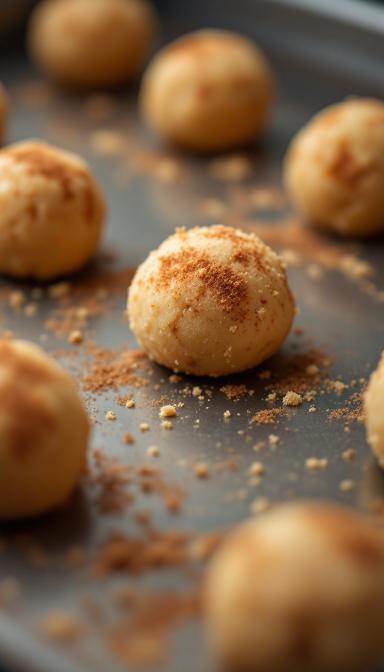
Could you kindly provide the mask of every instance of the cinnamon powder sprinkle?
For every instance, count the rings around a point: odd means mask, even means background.
[[[92,359],[91,363],[86,363],[87,373],[83,375],[82,382],[85,390],[94,393],[99,393],[109,389],[115,390],[122,386],[131,386],[138,388],[147,385],[149,381],[145,378],[138,374],[139,369],[146,369],[148,366],[148,361],[145,354],[142,350],[134,350],[118,352],[104,348],[98,348],[88,344],[88,352],[92,355]]]
[[[183,531],[169,529],[164,531],[149,530],[144,537],[132,537],[119,532],[110,535],[98,550],[96,559],[93,564],[93,574],[98,577],[102,577],[114,572],[126,572],[136,574],[140,574],[153,569],[182,566],[188,562],[188,546],[190,539],[189,534]]]
[[[251,424],[272,424],[276,422],[281,416],[285,415],[285,410],[279,407],[269,409],[263,409],[256,412],[253,416],[250,421]]]

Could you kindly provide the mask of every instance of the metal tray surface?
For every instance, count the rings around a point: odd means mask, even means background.
[[[177,226],[215,223],[200,207],[205,198],[227,202],[241,188],[279,186],[281,159],[294,132],[318,109],[351,94],[381,96],[384,84],[384,74],[377,49],[383,33],[376,19],[384,13],[353,2],[342,2],[337,17],[326,11],[326,2],[305,9],[302,2],[204,2],[163,4],[164,40],[198,26],[221,25],[250,34],[266,48],[278,75],[279,97],[273,120],[263,142],[244,151],[252,163],[252,170],[241,182],[230,183],[214,178],[209,169],[213,157],[185,156],[164,148],[144,132],[137,119],[134,91],[113,93],[113,108],[101,119],[91,120],[82,96],[49,89],[49,96],[34,86],[34,95],[25,96],[26,83],[38,77],[22,54],[3,57],[2,76],[12,95],[9,141],[38,136],[87,157],[107,196],[109,212],[104,248],[116,252],[113,260],[101,256],[94,267],[71,279],[73,288],[99,269],[133,268]],[[255,394],[230,403],[220,391],[223,381],[187,381],[214,390],[210,403],[182,397],[168,379],[169,372],[153,365],[151,384],[160,384],[160,393],[186,403],[172,431],[159,430],[158,408],[146,404],[135,390],[136,410],[115,408],[116,391],[98,395],[91,404],[96,417],[92,445],[135,465],[148,462],[147,446],[157,444],[162,452],[155,463],[170,482],[181,485],[187,496],[177,517],[167,512],[157,498],[138,493],[134,509],[149,509],[158,528],[178,528],[200,533],[231,526],[249,515],[250,503],[258,496],[277,503],[294,497],[327,498],[360,508],[384,494],[382,476],[370,456],[362,423],[351,422],[346,433],[345,423],[328,420],[328,409],[342,406],[352,392],[321,394],[316,400],[317,413],[308,414],[308,405],[290,411],[277,425],[249,425],[249,419],[257,410],[266,408],[264,383],[257,370],[234,377],[231,382],[255,388]],[[5,667],[26,672],[78,672],[126,669],[110,657],[97,631],[76,647],[55,649],[35,635],[35,622],[48,610],[56,608],[78,611],[83,593],[91,593],[104,604],[114,587],[126,583],[163,588],[188,587],[191,581],[180,571],[163,570],[136,577],[119,576],[96,582],[84,568],[70,569],[58,561],[41,568],[32,565],[12,544],[1,553],[1,577],[10,575],[19,581],[23,590],[14,611],[0,613],[0,659]],[[292,354],[313,347],[323,349],[332,361],[328,376],[347,382],[369,376],[384,345],[383,304],[333,266],[317,278],[307,268],[322,263],[300,251],[302,262],[289,268],[289,278],[301,312],[296,321],[304,330],[303,336],[291,335],[281,352],[263,367],[279,378]],[[69,508],[35,521],[1,529],[1,539],[27,532],[58,559],[70,545],[81,544],[90,555],[111,529],[138,534],[129,509],[121,516],[98,514],[91,492],[86,489],[75,497]],[[192,622],[174,634],[172,652],[164,667],[173,672],[193,672],[215,668],[204,646],[200,625]],[[109,313],[91,320],[88,336],[102,347],[136,347],[123,316],[127,292],[123,291],[107,299]],[[17,335],[40,343],[46,318],[50,315],[55,302],[47,298],[39,302],[39,313],[33,318],[13,311],[3,301],[0,328],[13,330]],[[333,252],[356,252],[375,268],[375,287],[384,288],[384,249],[379,239],[359,245],[339,242],[318,234],[318,244]],[[94,133],[102,128],[128,138],[128,151],[101,157],[94,149]],[[193,473],[193,464],[200,461],[215,464],[234,455],[241,465],[236,472],[213,473],[207,481],[199,481]],[[253,220],[268,221],[272,231],[284,213],[259,208],[228,223],[251,225]],[[150,165],[164,155],[180,169],[180,175],[168,184]],[[255,459],[261,459],[267,472],[257,487],[245,489],[247,469]],[[265,450],[259,458],[252,450],[253,445],[273,432],[281,439],[276,451]],[[325,471],[309,472],[304,461],[312,456],[329,458],[329,466]],[[76,348],[50,334],[43,344],[48,351]],[[122,446],[121,434],[130,430],[137,441],[131,446]],[[357,457],[349,463],[340,458],[342,450],[354,447]],[[109,408],[117,409],[118,421],[107,423],[103,417]],[[354,488],[343,493],[339,483],[345,479],[353,480]],[[360,28],[354,18],[354,8],[365,19]],[[141,422],[149,422],[150,430],[142,434],[138,429]],[[16,283],[14,287],[30,294],[32,287]],[[229,407],[233,415],[227,422],[222,413]],[[297,250],[297,239],[283,245]],[[2,289],[11,285],[3,280]]]

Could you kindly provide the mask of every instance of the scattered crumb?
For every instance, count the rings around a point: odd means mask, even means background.
[[[133,435],[129,432],[125,432],[122,438],[122,442],[127,445],[131,445],[134,443],[134,439]]]
[[[270,434],[268,438],[269,444],[272,446],[276,446],[280,441],[280,437],[274,434]]]
[[[156,457],[160,455],[160,451],[158,447],[159,446],[154,445],[153,446],[149,446],[147,450],[147,454],[152,457]]]
[[[318,366],[314,364],[309,364],[305,369],[306,373],[311,376],[315,376],[318,375],[319,371],[320,371]]]
[[[282,401],[284,406],[291,406],[293,407],[298,406],[303,403],[303,399],[302,395],[297,393],[293,391],[288,391],[284,396]]]
[[[75,330],[71,331],[68,337],[68,342],[72,344],[81,344],[83,341],[83,335],[81,331],[79,330]]]
[[[16,310],[20,309],[25,302],[26,300],[25,293],[19,290],[15,290],[10,293],[8,299],[8,303],[10,307]]]
[[[115,412],[111,410],[110,410],[106,412],[105,417],[108,421],[115,421],[117,418],[117,416]]]
[[[159,412],[159,415],[161,418],[174,417],[177,415],[177,411],[174,405],[166,405],[162,406]]]
[[[69,282],[62,282],[51,285],[48,289],[48,295],[52,298],[57,299],[62,298],[68,295],[71,290],[71,286]]]
[[[209,474],[209,469],[207,464],[203,463],[199,463],[194,466],[194,471],[196,476],[201,479],[207,478]]]
[[[69,643],[74,641],[84,634],[84,627],[73,614],[65,611],[53,611],[48,613],[38,621],[38,630],[43,636],[56,641],[65,642]]]
[[[264,474],[265,470],[263,464],[260,462],[253,462],[250,466],[248,472],[250,476],[259,476]]]
[[[250,512],[253,514],[257,514],[265,512],[271,507],[270,503],[268,499],[264,497],[259,497],[252,502],[250,506]]]
[[[172,430],[173,429],[173,425],[172,421],[168,420],[163,420],[161,423],[161,427],[164,429],[168,430]]]
[[[125,404],[126,408],[133,409],[131,408],[135,408],[135,401],[132,399],[128,399]]]
[[[229,410],[225,410],[223,414],[223,416],[225,419],[229,419],[231,416],[231,411]]]
[[[262,450],[266,448],[266,442],[264,441],[258,441],[257,443],[252,446],[254,447],[252,447],[255,452],[260,452],[258,451]]]
[[[306,459],[305,464],[307,469],[313,471],[325,469],[328,465],[328,459],[326,458],[321,458],[311,457]]]
[[[339,487],[342,492],[348,492],[354,489],[355,485],[354,481],[350,479],[345,479],[340,482]]]
[[[272,424],[276,422],[280,416],[284,414],[283,409],[277,407],[270,409],[263,409],[255,413],[252,417],[250,421],[251,424]]]
[[[347,449],[342,452],[342,458],[346,461],[351,461],[355,458],[356,454],[356,452],[354,449],[350,448],[351,449]]]
[[[150,430],[150,425],[147,423],[146,422],[142,422],[141,424],[140,422],[139,428],[141,432],[145,432]]]

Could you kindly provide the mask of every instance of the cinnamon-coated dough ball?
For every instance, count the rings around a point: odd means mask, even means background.
[[[103,197],[86,163],[77,156],[38,141],[27,141],[11,145],[0,151],[0,273],[21,278],[27,277],[42,280],[52,278],[77,270],[89,260],[95,252],[100,238],[105,210]]]
[[[256,236],[223,226],[214,226],[209,228],[180,229],[162,243],[158,249],[151,253],[137,271],[129,290],[128,311],[131,327],[139,342],[151,359],[176,371],[198,375],[219,376],[251,368],[271,356],[280,346],[289,332],[294,314],[294,301],[288,286],[285,272],[278,256]]]
[[[66,502],[84,472],[89,428],[87,416],[71,377],[38,347],[25,341],[0,341],[0,519],[11,519],[36,515],[49,510]]]
[[[252,41],[235,33],[219,30],[206,29],[192,33],[180,38],[158,53],[148,67],[144,76],[141,93],[141,106],[144,117],[151,128],[167,140],[193,150],[216,150],[238,145],[252,140],[262,132],[267,122],[274,96],[274,84],[271,70],[263,54]]]
[[[34,11],[30,22],[28,39],[31,56],[40,67],[53,79],[66,84],[79,87],[89,87],[113,85],[124,81],[136,75],[141,69],[153,46],[157,30],[157,17],[154,9],[148,0],[43,0]]]
[[[377,662],[383,654],[382,624],[384,617],[384,546],[380,531],[374,529],[371,523],[342,507],[318,503],[297,503],[279,507],[260,518],[246,523],[233,532],[219,549],[210,566],[205,588],[205,615],[209,638],[220,658],[233,670],[244,672],[361,672]]]
[[[376,369],[371,376],[365,396],[365,422],[368,440],[373,452],[378,460],[381,466],[384,467],[384,370],[384,351]]]
[[[328,107],[316,115],[293,139],[285,160],[284,176],[286,187],[296,208],[312,222],[343,236],[368,236],[384,231],[384,104],[380,100],[356,98]]]
[[[0,81],[0,144],[2,144],[4,140],[7,123],[8,103],[8,99],[5,88]]]

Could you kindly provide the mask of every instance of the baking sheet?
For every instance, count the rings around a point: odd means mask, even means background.
[[[126,669],[107,650],[104,629],[87,622],[88,635],[62,649],[55,649],[36,635],[36,623],[48,611],[59,608],[84,615],[84,599],[90,592],[106,610],[114,589],[127,584],[144,589],[188,589],[195,584],[182,570],[166,569],[132,577],[124,574],[95,580],[90,574],[88,561],[84,567],[69,568],[64,559],[69,548],[80,544],[89,559],[112,530],[138,535],[133,511],[150,510],[156,528],[177,528],[199,534],[225,528],[247,517],[252,502],[265,498],[272,503],[296,497],[322,497],[365,508],[383,495],[383,480],[367,449],[363,425],[355,420],[331,420],[329,410],[345,407],[354,390],[325,392],[315,398],[316,413],[308,413],[309,403],[290,411],[275,424],[249,424],[256,412],[270,407],[265,400],[267,380],[258,374],[268,368],[273,380],[282,380],[293,355],[318,348],[331,362],[327,376],[347,382],[368,377],[383,348],[383,307],[384,271],[382,242],[377,240],[362,245],[342,243],[318,234],[302,245],[298,240],[299,233],[285,201],[271,198],[270,186],[279,188],[281,160],[291,135],[319,108],[352,94],[381,96],[384,80],[378,47],[383,40],[376,8],[352,11],[355,3],[340,3],[348,12],[329,17],[324,2],[320,13],[297,2],[226,2],[167,3],[164,7],[164,40],[196,27],[214,25],[240,30],[255,37],[267,50],[278,74],[279,99],[272,123],[263,141],[230,159],[222,157],[218,168],[213,158],[186,157],[161,146],[142,129],[137,120],[135,89],[92,100],[43,86],[22,54],[3,59],[2,77],[12,93],[10,141],[36,136],[81,154],[89,160],[107,195],[109,214],[103,251],[95,265],[70,281],[79,306],[106,285],[108,313],[92,316],[86,336],[100,346],[111,348],[137,347],[122,315],[125,308],[124,278],[177,226],[224,222],[264,232],[266,239],[291,252],[289,276],[301,312],[295,323],[304,331],[299,335],[292,333],[281,353],[261,368],[235,377],[229,382],[253,389],[255,393],[230,402],[220,390],[224,381],[188,380],[176,385],[168,380],[169,372],[152,365],[150,375],[151,398],[168,397],[171,401],[184,403],[172,431],[159,429],[158,408],[144,399],[149,389],[121,391],[134,393],[137,408],[130,410],[117,406],[114,389],[87,399],[95,419],[92,444],[132,465],[152,464],[159,468],[166,482],[181,486],[185,496],[178,516],[169,512],[159,497],[136,492],[135,504],[120,516],[100,514],[94,488],[84,487],[68,509],[33,522],[2,529],[1,539],[10,546],[1,553],[1,575],[14,577],[21,585],[21,594],[12,609],[0,615],[0,657],[9,668],[45,672]],[[68,350],[79,352],[79,346],[68,346],[66,334],[60,339],[43,325],[62,305],[45,291],[36,316],[29,317],[8,305],[10,289],[25,292],[26,304],[35,303],[34,287],[4,283],[0,326],[39,343],[52,352],[62,351],[62,361],[80,375],[80,355],[70,356]],[[200,625],[193,621],[173,631],[171,648],[163,668],[186,672],[215,667],[204,647]],[[374,270],[373,278],[358,280],[340,270],[346,255],[368,262]],[[266,471],[259,485],[249,486],[248,467],[256,460],[262,461]],[[212,391],[211,401],[181,393],[185,385],[197,385]],[[311,456],[328,459],[326,470],[308,471],[304,461]],[[200,461],[209,465],[210,479],[198,480],[192,467]],[[40,559],[24,549],[33,543],[48,556]],[[159,458],[148,458],[147,447],[156,443],[160,450]],[[134,434],[135,444],[127,446],[120,441],[125,431]],[[237,462],[237,470],[216,468],[229,459]],[[352,448],[356,457],[350,462],[340,457],[344,450]],[[117,422],[107,422],[104,416],[109,409],[117,411]],[[271,432],[280,438],[275,451],[268,448]],[[268,447],[257,454],[251,447],[265,441]],[[341,482],[349,480],[352,489],[341,490]],[[149,432],[139,431],[142,422],[150,424]],[[222,413],[230,408],[232,418],[225,420]],[[236,170],[245,176],[234,180]]]

